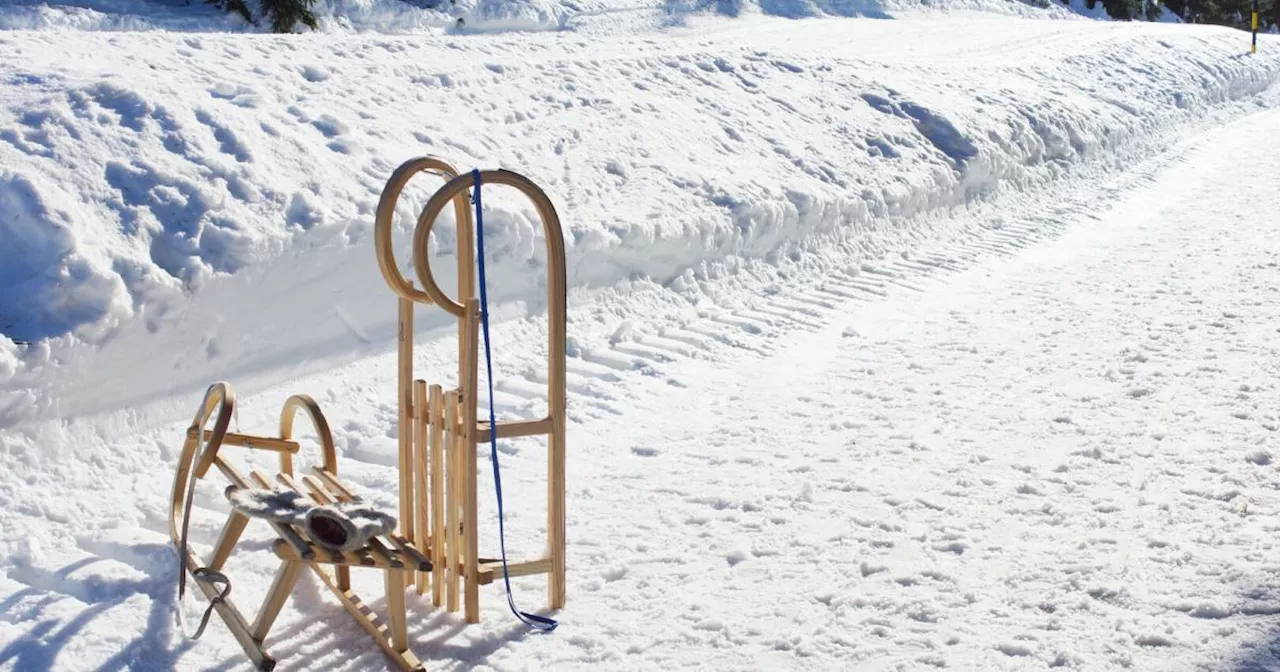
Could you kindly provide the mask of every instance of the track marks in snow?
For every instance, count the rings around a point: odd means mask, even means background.
[[[1054,206],[1051,216],[1029,213],[1025,219],[987,221],[951,239],[948,245],[925,246],[907,253],[889,254],[875,261],[868,260],[849,268],[835,268],[817,276],[821,279],[813,285],[801,281],[777,285],[771,291],[732,307],[707,307],[695,319],[678,318],[629,329],[625,336],[597,346],[578,348],[572,359],[590,367],[593,376],[610,371],[609,387],[621,384],[634,375],[662,378],[676,384],[682,361],[734,361],[742,356],[761,357],[775,352],[774,343],[781,337],[821,330],[857,306],[944,288],[949,275],[990,259],[1011,256],[1030,246],[1062,234],[1075,218],[1086,212],[1089,196],[1079,196],[1076,201]],[[579,385],[571,405],[598,406],[589,388]],[[606,412],[615,415],[626,400],[616,396]],[[1156,162],[1147,169],[1154,170],[1165,163]]]

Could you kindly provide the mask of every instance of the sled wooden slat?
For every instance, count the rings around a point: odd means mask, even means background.
[[[411,540],[415,537],[415,515],[413,470],[415,445],[413,420],[414,406],[412,385],[413,377],[413,320],[414,304],[410,299],[401,297],[398,301],[398,342],[408,343],[409,347],[398,347],[399,376],[398,381],[398,448],[399,504],[398,533]]]
[[[410,566],[419,568],[425,571],[429,570],[431,565],[430,561],[408,542],[408,540],[399,535],[393,534],[382,535],[382,538],[388,540],[398,553],[399,557],[403,559],[405,566]]]
[[[251,487],[245,476],[231,463],[220,456],[214,458],[213,464],[238,488],[247,488]]]
[[[318,467],[313,467],[312,471],[317,476],[325,483],[329,490],[333,492],[339,501],[347,502],[354,501],[356,498],[353,492],[346,486],[339,481],[335,475]]]
[[[445,552],[443,547],[445,539],[444,501],[445,472],[443,414],[444,395],[440,385],[431,385],[429,389],[428,402],[430,430],[429,498],[428,507],[431,513],[431,560],[433,564],[432,575],[432,604],[438,607],[442,605],[444,597]]]
[[[463,512],[462,529],[465,535],[463,548],[464,614],[467,623],[479,623],[478,538],[477,457],[476,439],[477,417],[479,343],[480,321],[480,302],[476,298],[467,302],[463,322],[464,348],[461,361],[466,365],[468,372],[460,398],[462,413],[460,420],[462,431],[460,450],[464,453],[462,467],[464,474],[462,482],[463,494]]]
[[[389,565],[380,565],[371,557],[365,558],[352,554],[335,553],[327,549],[313,545],[311,547],[316,556],[311,560],[301,559],[295,549],[282,539],[276,539],[272,545],[272,552],[281,559],[307,562],[318,564],[333,565],[339,567],[385,567]]]
[[[281,559],[308,562],[316,564],[352,567],[364,567],[384,569],[403,569],[413,571],[429,571],[431,567],[430,563],[417,563],[413,560],[398,554],[357,556],[354,552],[346,553],[334,553],[323,558],[318,557],[312,560],[300,558],[295,549],[282,539],[276,539],[272,544],[272,552]],[[313,550],[317,553],[332,553],[327,549],[312,545]]]
[[[250,478],[258,488],[271,489],[271,477],[259,469],[253,468],[250,472]]]
[[[443,543],[445,551],[446,609],[451,612],[458,610],[459,596],[459,564],[461,560],[459,552],[460,538],[459,529],[461,525],[460,516],[460,458],[461,444],[457,429],[459,397],[457,389],[445,393],[444,402],[445,459],[446,463],[445,516],[446,533]]]
[[[376,562],[364,548],[347,551],[339,551],[322,547],[312,542],[312,548],[316,550],[318,556],[322,553],[327,554],[329,564],[355,566],[377,566]],[[308,488],[300,487],[290,474],[277,474],[277,479],[294,491],[307,496],[317,504],[324,505],[332,503],[332,499],[320,488],[319,484],[306,476],[302,477]]]
[[[413,502],[415,510],[415,536],[412,541],[417,551],[430,554],[429,543],[428,498],[426,494],[428,486],[429,439],[429,416],[430,412],[427,383],[417,379],[414,383],[414,453],[412,463],[413,477],[416,496]],[[426,593],[428,574],[424,572],[413,572],[413,576],[417,594],[421,595]]]
[[[377,537],[368,539],[367,545],[373,555],[381,562],[385,562],[389,566],[393,568],[403,568],[403,564]]]

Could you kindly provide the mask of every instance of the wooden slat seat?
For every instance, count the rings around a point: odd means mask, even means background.
[[[427,572],[432,570],[432,563],[400,535],[392,533],[375,536],[362,547],[346,552],[333,551],[317,543],[309,537],[304,527],[288,526],[305,543],[305,551],[300,552],[296,540],[277,539],[272,546],[273,552],[282,559],[340,566],[371,567],[387,569],[404,569]],[[355,499],[351,489],[340,481],[336,476],[317,467],[313,469],[318,479],[308,475],[302,477],[302,485],[290,474],[277,474],[276,481],[295,491],[304,495],[317,504],[326,505],[336,502],[349,502]],[[257,471],[252,478],[261,486],[267,486],[267,476]]]
[[[282,559],[342,566],[369,567],[396,569],[407,569],[419,571],[430,571],[433,565],[428,561],[414,559],[406,556],[393,548],[385,548],[385,556],[372,553],[368,546],[345,554],[336,553],[316,544],[308,539],[304,539],[315,556],[309,559],[300,558],[296,550],[286,540],[278,539],[273,542],[272,551]],[[385,534],[381,539],[387,539]]]

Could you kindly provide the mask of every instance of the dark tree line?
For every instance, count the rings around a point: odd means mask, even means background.
[[[1252,0],[1160,0],[1159,4],[1151,0],[1088,0],[1088,6],[1092,9],[1100,2],[1112,18],[1119,20],[1154,20],[1159,16],[1161,4],[1187,23],[1223,25],[1247,30],[1251,27]],[[1261,28],[1280,23],[1280,4],[1275,0],[1259,0],[1259,23]]]
[[[1100,2],[1112,18],[1119,20],[1154,20],[1159,16],[1162,4],[1186,22],[1222,25],[1248,30],[1251,22],[1252,0],[1086,0],[1091,10]],[[274,32],[291,32],[300,24],[312,29],[318,27],[312,8],[316,0],[259,0],[261,16],[255,16],[247,0],[207,0],[205,1],[227,11],[236,13],[255,25],[268,24]],[[1280,0],[1259,0],[1260,24],[1263,28],[1280,23]]]

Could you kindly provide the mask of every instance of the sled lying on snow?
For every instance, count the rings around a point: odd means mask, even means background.
[[[398,298],[399,516],[372,509],[338,475],[337,457],[327,419],[313,398],[299,394],[285,401],[276,438],[228,432],[235,405],[234,389],[224,381],[210,386],[188,429],[177,467],[171,498],[170,529],[180,560],[178,600],[184,598],[188,573],[211,603],[194,637],[199,636],[215,610],[258,668],[271,671],[277,663],[265,649],[265,640],[304,568],[310,568],[393,661],[404,670],[424,669],[409,645],[405,592],[412,586],[421,595],[430,587],[432,604],[456,613],[461,603],[467,623],[479,622],[479,587],[501,576],[510,594],[510,576],[548,574],[549,608],[561,609],[565,602],[565,372],[566,294],[564,244],[557,213],[545,193],[526,177],[505,170],[476,171],[464,176],[440,159],[421,157],[402,164],[386,183],[376,214],[375,244],[379,269]],[[510,185],[525,194],[537,209],[546,235],[548,274],[548,414],[544,417],[497,424],[490,401],[488,420],[478,419],[478,375],[480,332],[485,332],[485,364],[490,363],[480,193],[483,183]],[[494,471],[501,533],[502,503],[496,439],[546,435],[548,444],[547,548],[544,557],[508,563],[504,548],[497,558],[481,557],[478,550],[477,449],[489,443]],[[221,572],[252,518],[260,519],[278,535],[271,548],[281,563],[253,621],[249,621],[228,597],[232,581]],[[447,390],[413,377],[413,312],[415,303],[437,305],[457,318],[459,349],[458,387]],[[420,171],[442,175],[448,182],[427,202],[413,234],[413,259],[421,291],[400,274],[392,253],[391,230],[395,204],[408,181]],[[186,545],[194,485],[215,469],[230,483],[224,492],[233,506],[209,557],[202,563]],[[454,204],[459,242],[475,238],[478,249],[458,244],[458,300],[442,293],[429,267],[428,240],[435,219],[448,203]],[[351,590],[351,568],[381,571],[385,580],[387,624]],[[306,474],[295,474],[293,458],[302,448],[293,437],[294,420],[300,410],[312,421],[322,460]],[[254,469],[245,474],[222,450],[231,446],[278,453],[280,470],[273,475]],[[530,626],[553,630],[556,621],[512,609]],[[476,207],[473,220],[466,192],[470,190]],[[480,297],[475,297],[478,268]]]

